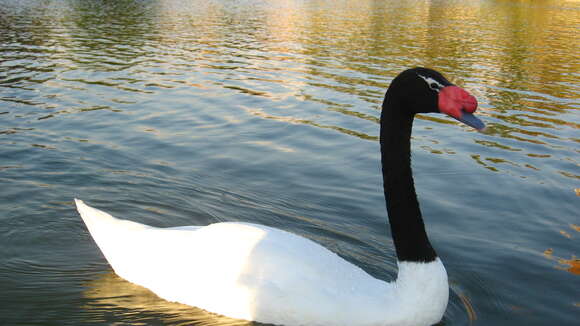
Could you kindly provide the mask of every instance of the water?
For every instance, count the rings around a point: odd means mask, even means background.
[[[132,1],[30,1],[0,0],[0,325],[243,325],[247,323],[214,316],[193,308],[167,302],[115,276],[87,232],[73,206],[74,196],[115,215],[159,226],[201,225],[219,221],[248,221],[274,226],[314,239],[381,279],[392,279],[396,272],[394,252],[386,220],[379,165],[378,120],[383,94],[393,77],[408,66],[433,66],[478,97],[481,116],[491,129],[488,134],[480,134],[441,116],[421,116],[414,125],[413,148],[415,179],[430,238],[448,268],[452,291],[443,325],[574,325],[580,319],[579,230],[579,182],[580,3],[571,1]]]

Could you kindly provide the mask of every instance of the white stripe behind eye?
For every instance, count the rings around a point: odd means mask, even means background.
[[[417,75],[420,77],[428,84],[429,88],[435,91],[439,92],[444,86],[436,80],[430,77],[426,77],[419,74]]]

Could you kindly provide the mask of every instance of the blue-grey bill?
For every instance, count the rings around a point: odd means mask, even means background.
[[[481,131],[485,128],[485,124],[478,118],[474,115],[470,113],[463,112],[461,118],[457,119],[459,121],[476,129],[480,131]]]

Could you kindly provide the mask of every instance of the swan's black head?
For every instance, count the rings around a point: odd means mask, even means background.
[[[476,117],[472,114],[477,108],[477,100],[465,90],[456,86],[450,82],[440,73],[434,70],[426,68],[414,68],[403,71],[392,82],[387,92],[383,106],[383,111],[390,104],[397,104],[393,106],[405,111],[410,114],[423,113],[444,113],[458,120],[479,130],[484,129],[485,125]]]

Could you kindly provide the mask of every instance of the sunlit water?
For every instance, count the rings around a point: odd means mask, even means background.
[[[414,125],[413,162],[417,187],[431,240],[448,267],[452,291],[443,325],[576,325],[580,318],[579,231],[580,189],[579,147],[580,107],[580,2],[569,1],[84,1],[0,1],[0,325],[241,325],[245,323],[214,316],[193,308],[167,302],[115,276],[91,238],[71,204],[74,196],[115,215],[159,226],[203,225],[219,221],[248,221],[274,226],[314,239],[378,277],[389,281],[396,275],[395,257],[386,219],[379,164],[378,121],[383,94],[394,76],[408,66],[433,66],[478,97],[481,116],[491,129],[483,135],[441,116],[421,116]]]

